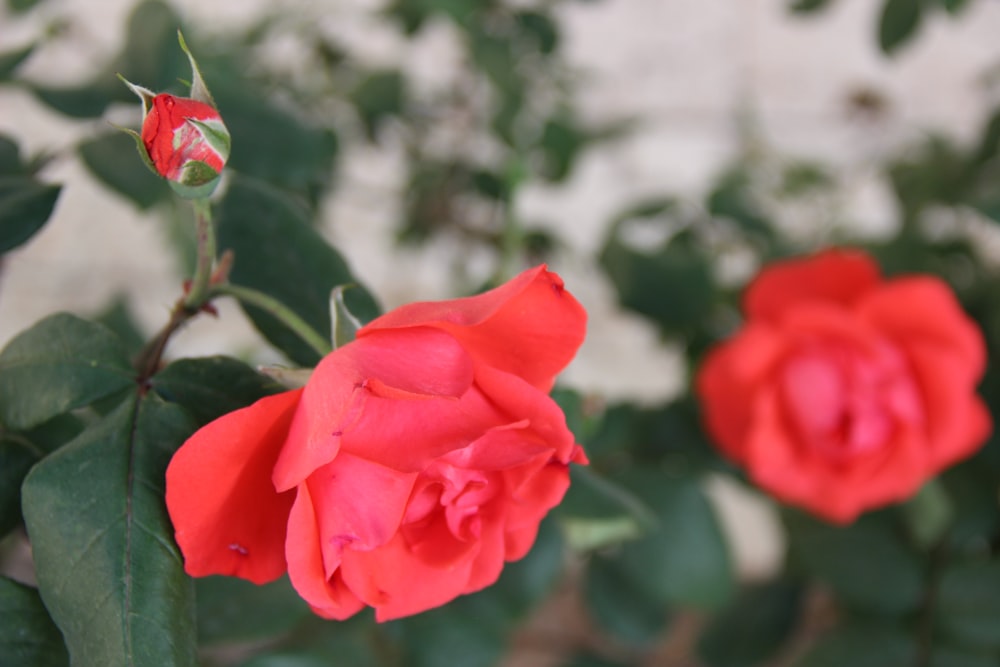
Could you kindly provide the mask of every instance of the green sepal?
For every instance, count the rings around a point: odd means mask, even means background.
[[[184,166],[182,174],[182,178],[181,182],[167,179],[167,181],[176,194],[182,198],[194,200],[207,198],[212,194],[218,185],[221,179],[218,173],[208,165],[199,161],[192,161]],[[196,168],[200,174],[204,174],[201,168],[211,169],[215,176],[212,180],[198,184],[187,184],[183,181],[193,182],[188,177],[189,167],[195,165],[202,165]]]
[[[140,134],[134,130],[121,126],[111,124],[115,129],[125,133],[132,137],[136,143],[137,151],[146,167],[155,175],[159,178],[163,177],[156,169],[146,149]]]
[[[134,93],[141,99],[143,107],[143,112],[142,119],[144,120],[152,106],[152,101],[156,94],[152,91],[144,87],[134,84],[127,79],[120,73],[116,73],[116,76]]]
[[[332,290],[330,299],[331,329],[331,339],[335,350],[354,340],[357,332],[363,326],[359,319],[353,315],[344,300],[344,291],[356,286],[350,284],[345,285],[339,285]]]
[[[217,108],[213,98],[206,85],[202,76],[199,68],[180,30],[178,30],[178,40],[181,48],[187,57],[192,69],[192,77],[190,95],[191,98]]]
[[[186,121],[198,128],[209,145],[217,152],[224,163],[228,160],[231,150],[231,138],[227,128],[221,120],[209,122],[192,118],[187,118]]]

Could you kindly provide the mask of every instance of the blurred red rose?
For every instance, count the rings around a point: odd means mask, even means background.
[[[777,263],[765,268],[751,284],[744,297],[745,325],[736,335],[710,352],[695,381],[708,430],[726,456],[746,469],[751,480],[777,498],[839,524],[852,521],[863,511],[906,499],[941,470],[974,452],[991,432],[991,418],[974,390],[986,363],[983,337],[942,280],[925,275],[884,280],[868,255],[848,250],[830,250],[813,256]]]
[[[380,621],[416,613],[492,584],[499,576],[503,563],[523,557],[534,542],[540,520],[563,496],[569,484],[568,463],[586,461],[559,408],[548,395],[556,376],[574,356],[584,337],[586,313],[557,277],[540,266],[485,294],[464,299],[407,305],[378,318],[359,331],[356,340],[322,359],[305,388],[268,397],[206,425],[181,447],[168,467],[166,500],[189,575],[225,574],[264,583],[288,571],[292,584],[318,615],[343,620],[370,604]]]

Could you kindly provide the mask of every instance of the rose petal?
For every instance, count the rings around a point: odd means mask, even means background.
[[[738,463],[744,460],[745,438],[751,426],[754,396],[759,386],[773,370],[775,364],[781,357],[786,345],[783,334],[767,325],[750,324],[737,335],[708,353],[699,370],[695,382],[695,390],[699,397],[706,428],[729,458]]]
[[[288,521],[288,533],[285,549],[290,581],[301,597],[307,601],[316,613],[326,618],[344,620],[361,610],[365,605],[344,583],[339,572],[333,572],[337,565],[327,555],[324,563],[324,551],[320,542],[320,528],[315,512],[314,501],[306,483],[299,488]]]
[[[274,485],[281,490],[292,488],[321,466],[333,460],[342,446],[367,459],[389,465],[394,461],[421,461],[435,454],[425,450],[415,439],[427,432],[427,424],[440,424],[442,404],[453,404],[458,397],[465,395],[472,382],[472,362],[457,341],[447,333],[429,328],[379,332],[340,348],[322,360],[306,385],[301,404],[290,429],[289,442],[278,461],[274,473]],[[437,451],[449,449],[449,443],[436,441]],[[397,468],[401,470],[420,468],[410,463]]]
[[[832,249],[815,255],[774,263],[763,269],[746,290],[743,301],[743,308],[748,320],[775,319],[806,302],[826,302],[849,308],[879,283],[880,273],[876,263],[864,253],[843,249]]]
[[[302,392],[295,390],[262,399],[250,406],[221,417],[197,431],[173,456],[166,473],[166,503],[185,562],[185,570],[193,576],[220,574],[241,577],[259,584],[278,578],[285,571],[284,544],[287,518],[295,496],[294,492],[277,493],[271,482],[271,471],[286,437],[288,428]]]
[[[397,309],[373,321],[358,332],[359,338],[383,329],[423,326],[434,326],[450,332],[481,362],[516,375],[543,391],[549,391],[557,374],[569,363],[582,343],[586,327],[586,312],[573,296],[564,290],[562,280],[543,265],[524,272],[502,286],[476,296],[446,301],[414,303]]]
[[[416,473],[403,473],[354,456],[342,451],[332,462],[319,468],[308,479],[306,483],[316,508],[317,521],[327,574],[332,575],[340,563],[339,551],[345,548],[367,551],[388,542],[398,529],[416,477]]]
[[[955,363],[968,370],[977,381],[986,367],[986,349],[982,334],[974,322],[965,314],[954,295],[945,283],[936,277],[920,276],[895,280],[870,293],[859,305],[858,314],[881,332],[897,341],[926,341],[957,355]]]
[[[345,551],[340,571],[347,586],[366,603],[375,608],[376,620],[380,622],[418,613],[444,604],[463,592],[469,580],[474,554],[445,568],[432,567],[413,555],[401,534],[397,534],[391,542],[370,552]]]
[[[923,397],[929,453],[935,463],[935,472],[969,456],[981,446],[992,430],[992,420],[981,399],[973,392],[980,371],[970,366],[960,352],[931,343],[909,342],[905,347]]]

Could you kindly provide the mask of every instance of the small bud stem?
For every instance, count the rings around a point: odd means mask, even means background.
[[[331,343],[294,312],[275,298],[253,289],[228,283],[211,285],[208,295],[209,299],[218,296],[230,296],[246,304],[262,309],[277,319],[294,332],[306,343],[320,355],[325,356],[333,350]]]
[[[195,272],[191,282],[190,290],[184,300],[184,307],[195,311],[201,308],[210,298],[208,292],[214,264],[216,257],[216,237],[211,215],[211,205],[206,197],[193,200],[196,222],[197,257]]]

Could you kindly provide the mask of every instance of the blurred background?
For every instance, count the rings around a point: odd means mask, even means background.
[[[38,235],[0,259],[0,345],[51,311],[66,310],[122,322],[146,338],[165,321],[193,258],[189,211],[139,165],[132,142],[110,125],[138,126],[140,106],[113,73],[155,90],[179,89],[175,73],[183,62],[173,32],[182,25],[234,137],[233,172],[267,182],[301,209],[383,306],[468,294],[542,260],[559,273],[590,313],[589,339],[561,380],[565,397],[584,417],[620,408],[681,430],[697,423],[687,393],[690,374],[707,345],[735,327],[739,289],[764,261],[837,243],[865,244],[889,272],[927,270],[948,278],[969,306],[997,325],[990,297],[1000,253],[997,145],[1000,135],[1000,5],[992,0],[390,0],[238,0],[6,0],[0,6],[0,123],[5,161],[44,183],[63,184],[59,196],[34,203],[53,214]],[[703,461],[703,441],[685,455],[717,510],[741,581],[765,578],[782,565],[783,531],[770,504]],[[261,340],[237,307],[224,303],[219,319],[201,318],[175,339],[172,355],[233,354],[266,365],[284,360]]]

